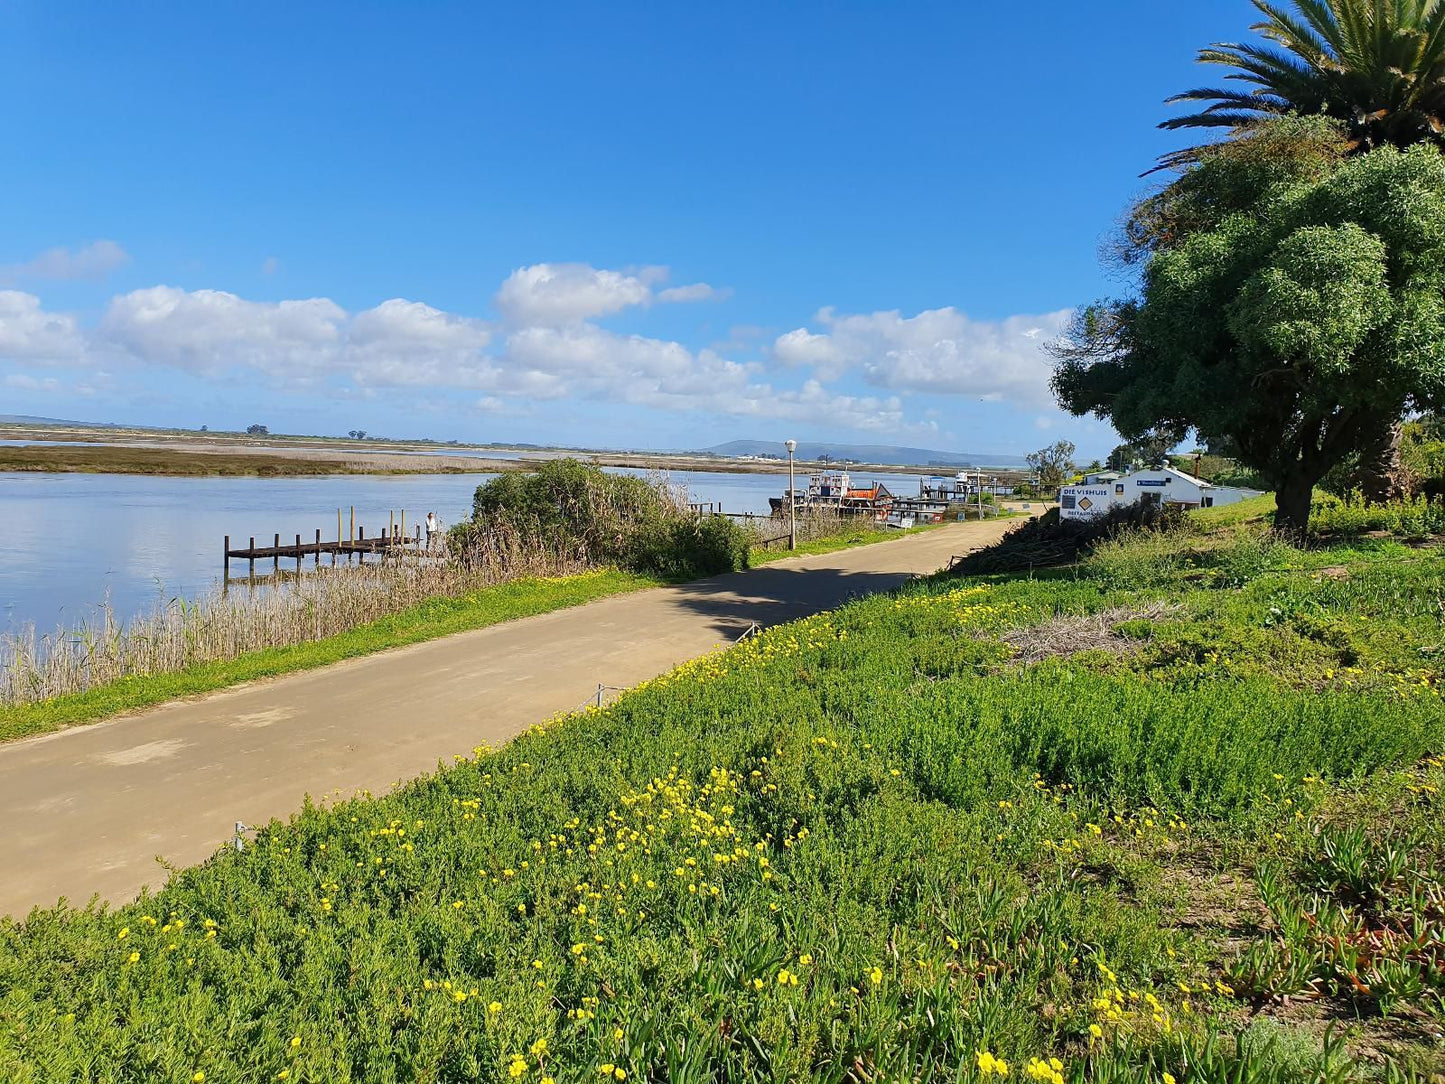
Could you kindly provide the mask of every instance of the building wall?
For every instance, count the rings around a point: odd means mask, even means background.
[[[1060,491],[1060,516],[1066,519],[1084,519],[1103,514],[1116,507],[1135,504],[1146,496],[1157,496],[1160,502],[1196,507],[1231,504],[1258,494],[1251,490],[1211,486],[1175,470],[1163,469],[1144,469],[1124,475],[1111,483],[1083,484],[1062,487]]]

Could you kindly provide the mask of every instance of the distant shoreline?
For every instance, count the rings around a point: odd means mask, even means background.
[[[663,471],[682,470],[709,473],[787,475],[787,461],[701,455],[418,443],[414,442],[130,429],[105,429],[10,425],[0,427],[0,440],[50,442],[0,447],[0,471],[71,473],[107,473],[170,476],[268,476],[474,474],[526,470],[547,459],[569,456],[601,466]],[[816,463],[798,460],[794,470],[807,474],[821,469],[844,470],[862,478],[870,474],[952,475],[962,468],[917,465]],[[1026,472],[1005,468],[982,468],[1001,478],[1023,478]],[[461,449],[496,453],[499,458],[445,453]]]

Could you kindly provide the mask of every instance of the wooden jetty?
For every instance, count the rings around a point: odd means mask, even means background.
[[[364,560],[367,555],[386,557],[420,556],[428,552],[422,526],[417,524],[413,532],[407,532],[404,509],[399,524],[394,513],[388,526],[381,534],[367,538],[364,526],[356,525],[353,507],[349,532],[343,536],[341,512],[338,508],[337,534],[335,540],[323,540],[320,527],[315,530],[313,541],[303,542],[300,534],[294,535],[294,542],[283,543],[280,533],[274,533],[272,545],[257,545],[255,536],[250,536],[245,547],[232,547],[230,535],[225,536],[223,546],[223,583],[230,581],[231,561],[240,559],[248,562],[248,579],[255,580],[255,561],[269,559],[273,562],[273,574],[280,575],[282,558],[295,562],[295,571],[299,575],[306,557],[312,558],[315,567],[320,567],[322,554],[330,555],[332,566],[341,557]]]

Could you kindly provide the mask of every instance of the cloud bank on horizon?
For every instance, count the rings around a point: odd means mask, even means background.
[[[590,404],[707,419],[734,432],[750,431],[747,421],[794,423],[820,432],[956,442],[949,404],[994,404],[1041,430],[1060,422],[1047,385],[1052,365],[1043,347],[1063,331],[1069,310],[980,321],[951,306],[905,315],[897,310],[849,313],[823,308],[801,326],[779,332],[735,324],[727,339],[703,346],[608,325],[614,321],[637,327],[658,316],[729,300],[732,291],[703,282],[672,284],[666,266],[608,269],[580,263],[539,263],[517,268],[497,286],[488,317],[444,311],[419,301],[396,298],[353,312],[325,297],[254,301],[227,291],[158,285],[117,293],[92,315],[50,308],[35,291],[39,280],[100,279],[130,261],[120,244],[102,240],[76,250],[56,249],[0,270],[0,386],[41,394],[100,397],[143,374],[199,380],[213,387],[262,387],[309,402],[413,399],[420,410],[482,415],[530,415],[554,404]],[[699,339],[708,338],[711,315],[698,308]]]

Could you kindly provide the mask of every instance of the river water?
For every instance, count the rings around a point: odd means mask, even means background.
[[[370,537],[385,531],[391,513],[405,510],[408,529],[434,510],[447,526],[469,516],[473,492],[489,475],[328,476],[289,478],[201,478],[52,473],[0,472],[0,634],[33,627],[42,634],[94,619],[99,604],[107,601],[118,618],[127,619],[177,598],[195,600],[219,584],[224,536],[237,548],[254,535],[258,545],[269,545],[277,532],[284,541],[312,541],[319,527],[323,538],[335,538],[338,507],[348,523],[353,505],[357,523]],[[687,486],[694,502],[718,502],[724,511],[767,514],[769,497],[780,496],[786,486],[786,475],[673,471],[668,477]],[[859,484],[881,479],[895,494],[917,493],[917,475],[856,475]],[[647,476],[648,471],[617,468],[614,472]],[[244,562],[235,562],[232,575],[245,575]]]

